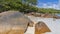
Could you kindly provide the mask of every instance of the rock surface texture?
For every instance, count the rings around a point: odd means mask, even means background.
[[[26,32],[28,25],[32,26],[33,24],[33,22],[25,16],[19,12],[17,11],[6,11],[8,12],[4,12],[0,13],[0,34],[24,34]]]
[[[41,34],[47,32],[52,32],[50,30],[44,22],[38,22],[35,26],[35,34]]]

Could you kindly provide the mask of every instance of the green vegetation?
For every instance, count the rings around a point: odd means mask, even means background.
[[[38,12],[43,13],[60,13],[60,10],[53,9],[49,8],[48,9],[44,8],[40,8],[39,7]]]
[[[34,8],[35,4],[36,6],[37,0],[0,0],[0,12],[10,10],[15,10],[22,11],[26,11],[27,9],[30,10],[34,10],[35,12],[35,6]],[[34,5],[34,6],[33,7],[33,5]]]
[[[36,7],[37,3],[37,0],[0,0],[0,12],[11,10],[17,10],[21,12],[27,13],[33,11],[34,12],[47,13],[60,13],[60,10],[52,9],[48,9],[40,8]]]

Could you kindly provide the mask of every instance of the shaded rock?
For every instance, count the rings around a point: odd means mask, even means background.
[[[27,13],[26,15],[31,16],[35,16],[35,12],[29,12],[31,13]]]
[[[47,32],[52,32],[50,30],[44,22],[38,22],[35,26],[35,34],[41,34]]]
[[[28,26],[33,26],[33,22],[29,19],[27,19],[29,18],[25,16],[21,13],[17,11],[6,11],[8,12],[4,12],[0,13],[0,33],[3,34],[24,34],[22,33],[26,32]]]
[[[32,12],[25,15],[32,16],[38,17],[49,18],[53,18],[53,15],[48,13],[42,13]]]
[[[60,16],[53,16],[53,18],[60,19]]]
[[[53,18],[53,15],[50,14],[46,14],[42,17],[49,18]]]
[[[35,17],[41,17],[41,13],[37,13],[36,12]]]

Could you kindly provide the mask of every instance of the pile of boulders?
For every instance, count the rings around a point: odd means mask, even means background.
[[[60,19],[60,16],[54,15],[47,13],[43,13],[45,14],[41,13],[32,12],[25,15],[32,16],[38,17],[49,18],[53,18]]]
[[[38,13],[33,12],[26,14],[30,16],[41,17],[50,18],[54,17],[50,14],[44,13],[46,14]]]
[[[53,18],[60,19],[60,16],[56,16],[58,15],[54,16],[53,17]]]
[[[0,14],[0,34],[24,34],[27,30],[28,26],[31,26],[32,27],[34,23],[27,17],[19,12],[17,11],[9,11],[1,13]],[[39,21],[36,25],[35,23],[35,34],[39,34],[47,32],[52,32],[50,30],[45,23],[40,21],[40,23]],[[32,13],[32,15],[38,17],[36,16],[42,17],[49,18],[53,17],[49,14],[44,14],[36,13]],[[56,18],[55,16],[54,18]],[[60,18],[60,17],[59,16],[59,18]]]
[[[46,18],[50,18],[54,17],[50,14],[46,14],[48,13],[44,14],[44,16],[42,17]]]

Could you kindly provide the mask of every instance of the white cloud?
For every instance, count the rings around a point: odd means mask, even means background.
[[[43,4],[43,8],[47,8],[48,7],[47,4]]]
[[[53,8],[56,9],[60,9],[58,4],[53,4]]]
[[[58,4],[53,4],[49,5],[47,4],[43,4],[43,8],[51,8],[56,9],[60,9]]]
[[[48,8],[59,9],[60,11],[60,3],[56,4],[50,3],[39,3],[38,7],[43,8]],[[42,6],[39,5],[43,4],[42,5]]]

